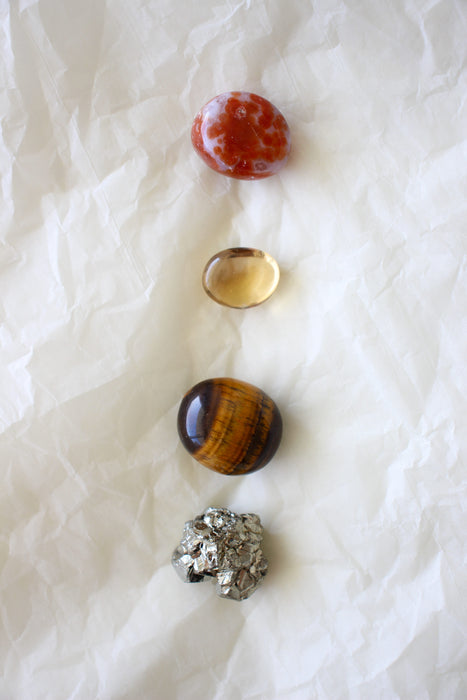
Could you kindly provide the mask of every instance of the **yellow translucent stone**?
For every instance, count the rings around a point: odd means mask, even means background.
[[[217,303],[234,308],[248,308],[262,303],[270,297],[278,285],[280,274],[277,262],[268,254],[260,250],[252,248],[231,248],[222,251],[213,256],[206,265],[203,274],[203,286],[207,294]]]

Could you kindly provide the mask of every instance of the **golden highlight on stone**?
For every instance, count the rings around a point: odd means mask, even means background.
[[[233,308],[249,308],[260,304],[267,300],[273,293],[278,285],[280,274],[278,264],[272,256],[258,249],[238,247],[224,250],[214,255],[205,266],[202,279],[205,291],[217,303]]]
[[[267,394],[257,387],[248,383],[230,378],[215,378],[202,381],[190,389],[184,396],[180,405],[177,419],[178,431],[182,444],[194,458],[204,466],[220,473],[230,475],[244,474],[256,471],[266,465],[273,457],[279,445],[282,434],[282,419],[277,405]]]

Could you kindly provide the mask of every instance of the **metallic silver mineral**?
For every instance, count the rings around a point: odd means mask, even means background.
[[[241,600],[248,598],[260,584],[267,572],[268,563],[262,552],[261,547],[263,529],[258,516],[254,514],[236,514],[224,508],[209,507],[192,521],[186,522],[181,542],[173,554],[172,563],[183,582],[199,582],[206,576],[213,577],[216,582],[216,592],[220,597]]]

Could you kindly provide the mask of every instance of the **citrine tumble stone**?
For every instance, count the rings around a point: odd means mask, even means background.
[[[275,290],[279,282],[280,272],[277,262],[269,254],[257,249],[240,247],[227,249],[216,254],[209,260],[204,269],[202,280],[205,291],[212,299],[220,304],[234,308],[246,308],[258,305],[267,300]]]
[[[260,96],[249,92],[233,91],[216,96],[203,107],[194,119],[191,135],[194,148],[207,165],[219,173],[238,179],[255,180],[265,178],[275,174],[286,164],[289,155],[291,142],[289,127],[283,115],[272,103]]]
[[[178,431],[182,444],[194,458],[204,466],[217,472],[228,475],[238,475],[253,472],[265,466],[273,457],[279,445],[282,434],[282,420],[278,409],[273,400],[257,387],[245,382],[229,378],[216,378],[202,381],[189,390],[182,400],[178,414]]]

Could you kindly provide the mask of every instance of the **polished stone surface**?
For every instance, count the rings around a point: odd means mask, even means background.
[[[255,471],[265,466],[273,457],[279,445],[282,434],[282,421],[280,413],[274,401],[260,389],[248,383],[230,378],[216,378],[202,381],[189,390],[182,400],[178,414],[178,431],[182,444],[194,458],[204,466],[222,474],[237,475]]]
[[[267,300],[273,293],[278,285],[280,274],[277,262],[269,254],[257,249],[240,247],[223,250],[212,257],[204,268],[202,280],[205,291],[217,303],[234,308],[246,308],[258,305]]]
[[[278,172],[286,164],[290,151],[291,139],[288,125],[284,117],[276,107],[263,97],[247,92],[225,92],[215,97],[204,106],[194,119],[191,135],[194,148],[207,165],[219,173],[238,179],[254,180],[268,177]]]

